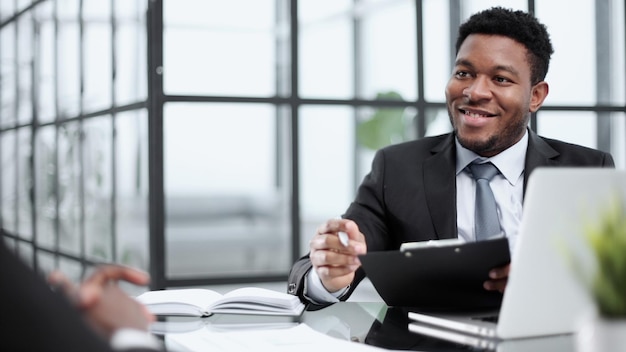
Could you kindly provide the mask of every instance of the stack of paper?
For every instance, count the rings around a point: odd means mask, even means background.
[[[304,323],[293,327],[278,329],[271,329],[227,331],[221,332],[202,329],[187,333],[166,335],[165,339],[168,349],[193,352],[197,351],[226,352],[254,351],[291,352],[349,351],[353,352],[366,351],[380,351],[381,349],[372,346],[331,337],[316,331]]]

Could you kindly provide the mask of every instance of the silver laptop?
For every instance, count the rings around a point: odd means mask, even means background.
[[[575,253],[583,267],[593,266],[593,261],[582,235],[584,224],[598,218],[601,212],[615,196],[626,199],[626,171],[602,168],[542,168],[534,171],[528,181],[518,239],[512,256],[510,277],[504,295],[497,322],[482,321],[481,317],[462,315],[439,315],[411,312],[408,317],[414,321],[414,332],[421,326],[443,328],[458,332],[500,340],[574,333],[582,317],[595,309],[591,299],[567,262],[565,250]]]
[[[553,352],[571,352],[576,350],[576,343],[572,336],[563,334],[557,335],[544,336],[536,338],[531,338],[509,339],[503,340],[495,338],[491,338],[457,332],[453,330],[437,328],[430,325],[414,322],[409,325],[409,330],[412,332],[461,345],[473,348],[471,350],[506,352],[527,352],[531,351],[536,352],[540,351]]]

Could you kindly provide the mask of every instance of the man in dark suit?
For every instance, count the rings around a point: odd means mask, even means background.
[[[475,182],[469,169],[473,163],[492,163],[499,172],[490,182],[496,201],[500,229],[514,245],[521,214],[525,181],[537,167],[585,166],[590,167],[614,167],[611,154],[538,136],[528,128],[530,115],[541,107],[548,93],[548,84],[544,81],[553,49],[546,28],[528,13],[500,8],[493,8],[474,15],[460,27],[456,47],[457,54],[454,69],[446,88],[446,99],[453,133],[386,147],[376,153],[370,172],[359,187],[356,198],[340,220],[332,219],[321,225],[310,243],[310,252],[295,263],[289,276],[288,291],[306,301],[316,304],[324,304],[347,299],[364,276],[357,256],[368,251],[397,250],[402,242],[433,240],[458,237],[470,242],[477,239],[474,221]],[[483,284],[486,290],[504,291],[510,266],[490,270],[490,279]],[[349,242],[345,247],[337,236],[340,231],[348,234]]]
[[[72,286],[64,276],[56,273],[50,277],[53,284],[63,286],[59,292],[53,291],[45,280],[23,263],[5,244],[4,235],[0,234],[0,281],[2,285],[0,292],[0,345],[2,350],[9,351],[88,351],[92,352],[105,351],[161,351],[161,343],[147,332],[148,325],[153,318],[142,305],[122,291],[115,283],[119,280],[124,280],[144,286],[149,278],[147,274],[123,267],[111,265],[101,267],[79,286]]]

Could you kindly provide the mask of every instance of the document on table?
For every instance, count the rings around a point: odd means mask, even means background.
[[[213,331],[202,329],[186,333],[175,333],[166,335],[166,345],[173,350],[180,351],[209,351],[214,352],[231,351],[235,352],[251,350],[259,351],[290,352],[296,351],[301,352],[338,351],[343,350],[348,351],[380,351],[381,349],[372,346],[328,336],[313,329],[307,325],[302,323],[293,327],[272,329],[259,329],[232,331]]]

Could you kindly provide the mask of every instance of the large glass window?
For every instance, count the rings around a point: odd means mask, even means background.
[[[63,125],[59,128],[58,135],[58,182],[56,186],[58,190],[57,196],[58,198],[58,220],[59,226],[57,235],[59,248],[63,251],[76,256],[83,254],[81,253],[84,240],[81,235],[82,231],[82,216],[83,212],[82,201],[81,158],[81,151],[80,138],[81,132],[79,123],[75,121]]]
[[[278,123],[274,106],[266,104],[207,104],[171,103],[165,105],[164,120],[164,176],[165,182],[167,273],[171,277],[200,276],[249,275],[253,273],[281,273],[289,265],[287,208],[289,191],[279,181],[279,167],[286,164],[284,160],[277,160]]]
[[[445,86],[450,76],[453,65],[454,51],[451,42],[456,33],[450,33],[450,14],[449,2],[445,1],[431,0],[423,1],[423,13],[429,14],[423,18],[423,30],[424,48],[422,57],[425,65],[428,69],[424,71],[425,99],[429,101],[445,101]]]
[[[531,126],[541,135],[612,152],[619,169],[626,167],[626,89],[624,1],[620,0],[576,0],[568,2],[567,21],[560,2],[530,0],[321,0],[45,0],[0,2],[0,204],[0,225],[9,232],[6,239],[22,256],[44,271],[58,266],[76,279],[98,262],[118,262],[150,270],[156,287],[285,280],[294,259],[308,251],[308,243],[321,221],[343,214],[370,168],[376,149],[392,144],[451,131],[444,93],[455,57],[456,28],[473,13],[495,5],[534,12],[548,27],[555,49],[547,79],[551,91],[543,107],[532,117]]]
[[[4,172],[0,173],[1,223],[18,252],[38,269],[45,271],[62,267],[72,278],[78,278],[92,265],[102,262],[118,262],[148,269],[148,152],[146,103],[147,99],[146,6],[146,1],[50,0],[33,2],[3,2],[0,6],[0,112],[0,157]],[[114,96],[118,97],[125,105],[116,104]]]
[[[16,149],[17,141],[17,134],[15,130],[11,130],[3,133],[0,142],[0,152],[2,171],[2,185],[1,189],[2,199],[2,225],[5,230],[15,232],[17,229],[17,223],[16,219],[17,209],[16,203],[17,197],[17,183],[18,153]]]
[[[302,226],[302,252],[308,248],[308,243],[320,223],[328,218],[342,215],[353,196],[354,182],[354,133],[349,132],[354,130],[354,108],[343,106],[303,106],[300,110],[299,134],[301,135],[299,160],[301,160],[300,167],[300,187]]]
[[[611,77],[626,77],[626,66],[622,63],[626,62],[626,51],[624,47],[626,42],[626,20],[624,17],[626,3],[624,1],[616,0],[611,0],[608,5],[608,21],[607,25],[610,35],[602,37],[609,39],[605,42],[603,40],[601,46],[610,48],[609,66],[604,69],[609,72]],[[609,79],[607,83],[611,86],[609,102],[618,105],[626,105],[626,79]],[[616,152],[622,151],[625,149],[611,149]]]
[[[112,45],[111,1],[88,1],[84,3],[82,11],[83,23],[82,33],[83,77],[82,79],[83,91],[82,107],[85,112],[92,112],[102,110],[111,106],[112,100],[112,56],[113,58]]]
[[[381,1],[355,8],[356,29],[361,34],[354,39],[359,52],[354,61],[358,71],[355,78],[359,85],[357,89],[357,97],[369,99],[376,98],[378,94],[391,91],[396,92],[406,100],[416,100],[417,92],[416,39],[415,2],[406,0],[404,1]]]
[[[536,129],[539,134],[546,137],[557,139],[586,146],[592,148],[596,148],[597,144],[597,114],[592,112],[578,112],[544,111],[539,113],[538,112]]]
[[[113,261],[112,199],[113,181],[112,164],[113,166],[112,151],[113,135],[112,130],[113,124],[110,115],[104,115],[84,121],[83,132],[84,140],[82,146],[82,163],[84,227],[86,256],[94,260],[105,261]]]
[[[149,260],[149,218],[148,214],[149,196],[148,157],[148,115],[145,109],[119,113],[115,119],[115,148],[114,161],[116,166],[115,171],[115,189],[116,193],[115,202],[115,236],[114,240],[117,246],[117,261],[133,266],[143,268],[148,268]]]
[[[302,0],[298,2],[299,58],[299,91],[302,97],[329,98],[351,98],[354,94],[354,44],[354,31],[351,1],[347,0],[327,0],[322,2],[314,0]]]
[[[26,13],[17,20],[17,41],[18,49],[16,54],[17,58],[16,66],[17,74],[17,90],[16,94],[17,102],[17,113],[16,115],[18,124],[32,123],[32,108],[33,104],[32,83],[32,78],[33,68],[31,63],[31,59],[33,55],[32,46],[22,46],[22,43],[32,43],[33,39],[32,13]]]
[[[114,90],[117,105],[123,105],[146,100],[148,83],[147,78],[147,51],[148,43],[145,29],[147,25],[145,17],[145,0],[135,1],[115,0],[115,7],[114,38],[113,47],[115,51],[114,59],[115,71]]]
[[[39,129],[35,137],[34,163],[35,175],[35,226],[37,230],[37,237],[35,244],[40,247],[52,250],[54,247],[56,235],[57,203],[57,172],[56,129],[52,126],[46,126]],[[5,135],[1,136],[4,140]]]
[[[35,80],[37,83],[35,87],[38,98],[37,105],[37,118],[40,123],[48,123],[54,120],[56,114],[55,107],[55,89],[56,91],[55,68],[56,63],[55,56],[55,24],[53,14],[54,9],[53,2],[49,1],[40,5],[36,10],[36,21],[39,25],[39,36],[35,43],[35,51],[34,55],[39,58],[39,62],[38,69],[35,73]]]
[[[79,114],[81,94],[81,73],[83,65],[81,58],[79,11],[79,0],[57,0],[56,15],[57,19],[56,24],[57,36],[56,45],[56,67],[57,73],[56,77],[57,100],[58,118],[65,118],[77,116]]]
[[[218,0],[172,0],[163,2],[164,23],[163,27],[164,43],[164,90],[167,94],[198,95],[270,96],[275,94],[276,70],[276,41],[281,32],[275,25],[275,6],[273,0],[231,0],[226,2]]]
[[[571,2],[570,6],[578,9],[568,17],[576,26],[562,26],[561,6],[553,2],[538,2],[537,7],[537,15],[546,25],[549,29],[555,52],[552,57],[549,71],[546,80],[550,85],[550,92],[545,104],[561,105],[565,104],[574,105],[590,105],[596,103],[596,56],[594,31],[589,30],[595,27],[595,17],[590,15],[594,13],[594,2],[581,0]],[[577,60],[572,60],[575,56]]]
[[[16,39],[16,23],[9,23],[2,28],[0,35],[0,53],[3,64],[0,67],[0,72],[2,75],[2,84],[0,87],[0,111],[2,115],[0,119],[0,126],[5,127],[9,127],[15,124],[17,112],[17,80]]]

